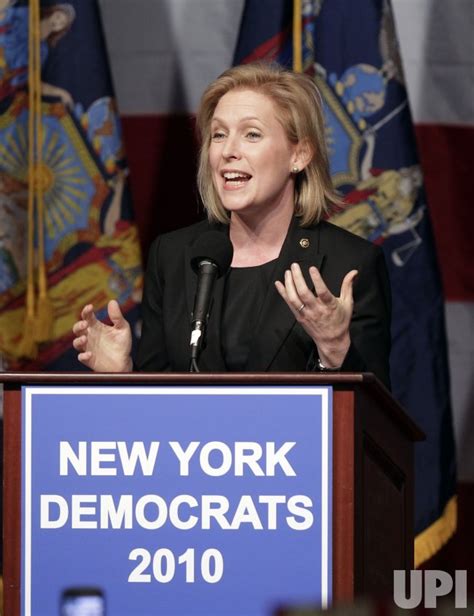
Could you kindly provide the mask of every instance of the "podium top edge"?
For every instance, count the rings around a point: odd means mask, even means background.
[[[79,372],[0,372],[0,383],[17,385],[38,384],[133,384],[150,385],[199,384],[234,385],[238,384],[287,385],[338,385],[347,386],[365,383],[372,383],[389,393],[380,383],[372,373],[314,373],[310,372],[298,373],[247,373],[182,373],[178,372],[172,373],[137,372],[123,373]]]
[[[372,373],[315,373],[311,372],[297,373],[202,373],[194,374],[177,372],[173,373],[134,372],[128,373],[105,373],[77,371],[79,372],[0,372],[0,383],[6,391],[17,390],[23,385],[146,385],[236,385],[306,385],[333,386],[336,391],[356,391],[365,390],[378,400],[380,405],[413,440],[424,440],[425,435],[390,393]]]

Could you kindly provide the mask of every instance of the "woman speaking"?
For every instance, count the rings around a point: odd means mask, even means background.
[[[383,254],[380,248],[323,220],[341,202],[332,187],[324,135],[324,121],[321,97],[311,78],[266,64],[251,64],[230,68],[206,88],[196,118],[201,140],[198,183],[208,220],[158,237],[152,245],[147,266],[143,302],[143,330],[134,367],[146,371],[189,371],[193,305],[197,284],[193,259],[209,238],[221,234],[232,246],[230,267],[215,281],[204,340],[199,353],[199,370],[210,372],[282,372],[311,370],[373,372],[389,387],[390,315],[390,290]],[[114,299],[108,306],[112,326],[96,320],[92,305],[85,306],[73,329],[79,361],[96,371],[119,372],[132,370],[131,330]]]

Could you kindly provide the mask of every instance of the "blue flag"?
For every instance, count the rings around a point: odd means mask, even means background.
[[[71,347],[71,328],[85,303],[93,303],[100,318],[106,317],[107,301],[116,298],[134,326],[137,322],[142,283],[141,260],[137,229],[134,223],[127,180],[128,172],[107,58],[97,0],[71,0],[66,2],[11,0],[2,3],[0,10],[0,230],[0,350],[5,366],[10,369],[43,369],[76,370],[81,368]],[[28,191],[32,189],[28,177],[30,132],[28,122],[30,111],[32,44],[38,45],[40,71],[37,86],[40,94],[41,136],[41,161],[39,170],[44,202],[43,210],[36,204],[33,221],[35,271],[29,271],[26,256],[31,221],[28,217]],[[28,284],[38,294],[38,260],[44,264],[52,323],[50,335],[37,341],[35,351],[26,355],[21,344],[28,304],[27,295]],[[35,28],[31,21],[35,1],[39,9]],[[44,234],[43,247],[39,250],[40,229]],[[35,44],[32,35],[37,32],[38,38]]]
[[[419,564],[429,558],[449,539],[456,527],[455,454],[451,414],[443,299],[421,169],[419,163],[391,6],[388,0],[303,0],[300,21],[303,71],[314,77],[323,96],[333,185],[345,196],[346,207],[331,218],[332,222],[382,246],[390,272],[393,300],[391,375],[393,394],[427,435],[427,441],[416,445],[415,478],[415,532],[415,562]],[[289,0],[246,0],[235,58],[236,64],[259,60],[277,62],[291,68],[293,64],[293,2]]]

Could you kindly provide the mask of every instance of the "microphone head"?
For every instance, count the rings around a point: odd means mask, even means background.
[[[218,270],[218,278],[226,273],[230,266],[233,256],[233,246],[226,233],[211,230],[198,237],[191,248],[191,265],[195,273],[198,273],[200,263],[204,260],[210,261],[216,265]]]

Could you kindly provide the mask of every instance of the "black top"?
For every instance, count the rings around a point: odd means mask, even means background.
[[[354,308],[350,328],[351,344],[340,371],[357,372],[373,372],[389,387],[390,317],[390,287],[382,250],[377,246],[325,221],[303,228],[296,217],[292,222],[271,277],[249,347],[245,372],[301,372],[317,369],[317,351],[313,341],[295,317],[273,284],[274,280],[284,280],[285,271],[294,263],[299,263],[310,290],[314,288],[307,271],[312,264],[318,268],[329,290],[338,297],[344,277],[350,269],[357,269],[359,273],[354,283]],[[148,261],[142,306],[143,326],[136,364],[138,370],[188,372],[189,366],[190,316],[193,308],[197,285],[197,278],[190,264],[191,248],[198,237],[214,228],[228,235],[229,227],[203,222],[161,236],[153,242]],[[224,359],[222,335],[225,276],[215,282],[212,307],[206,334],[206,345],[199,358],[199,367],[202,372],[218,373],[229,371]],[[227,304],[237,304],[237,311],[241,310],[240,304],[229,292]]]
[[[226,277],[223,302],[222,323],[222,350],[225,363],[228,371],[235,372],[244,371],[246,366],[252,341],[255,335],[255,330],[269,285],[273,283],[273,274],[277,259],[276,259],[259,266],[231,268]]]

